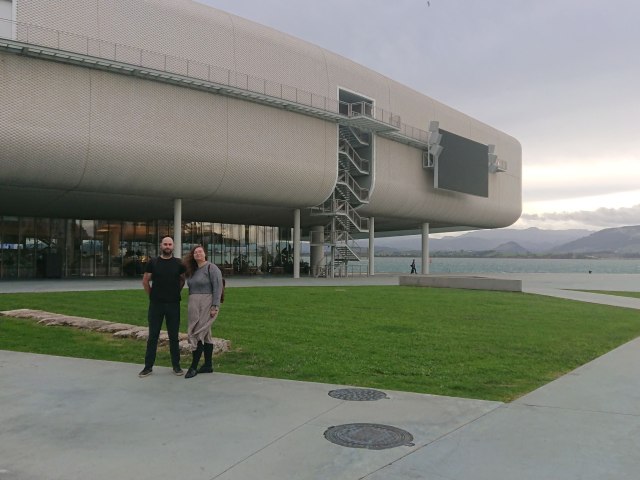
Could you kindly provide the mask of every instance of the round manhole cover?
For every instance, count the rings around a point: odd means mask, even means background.
[[[400,446],[413,446],[413,437],[409,432],[392,426],[377,424],[357,423],[329,427],[324,434],[326,439],[335,444],[347,447],[377,450],[392,448]]]
[[[346,388],[346,389],[331,390],[328,395],[337,399],[353,401],[372,401],[387,398],[385,393],[377,390],[369,389]]]

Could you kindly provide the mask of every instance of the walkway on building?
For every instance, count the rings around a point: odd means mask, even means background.
[[[188,381],[174,376],[169,368],[156,367],[152,376],[140,380],[137,365],[0,351],[0,479],[101,480],[117,478],[143,480],[163,478],[241,480],[263,479],[482,480],[569,480],[636,479],[640,468],[640,382],[636,371],[640,360],[640,339],[636,339],[509,404],[402,392],[385,391],[386,399],[361,402],[332,398],[329,392],[342,386],[222,374],[200,375]],[[560,287],[611,290],[640,290],[640,275],[558,275],[533,274],[522,276],[524,291],[561,295]],[[377,450],[339,446],[326,440],[325,433],[332,426],[357,423],[393,426],[410,433],[414,441],[393,448]],[[122,288],[138,288],[140,282],[92,280],[83,284],[104,288],[103,281]],[[31,291],[49,290],[56,282],[12,282],[32,285]],[[356,283],[393,282],[394,276],[376,276]],[[254,280],[232,279],[229,286],[257,286]],[[621,298],[631,308],[640,308],[634,299]],[[586,301],[596,301],[601,295],[588,294]],[[7,283],[0,283],[0,292],[6,292]],[[264,279],[264,284],[275,285],[275,281]],[[311,284],[325,284],[310,278]]]

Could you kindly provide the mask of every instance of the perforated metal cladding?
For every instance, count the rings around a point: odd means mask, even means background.
[[[234,70],[232,24],[229,14],[188,0],[57,0],[53,2],[37,0],[18,0],[17,16],[19,21],[40,25],[55,29],[116,43],[120,45],[134,47]]]
[[[4,61],[0,89],[0,129],[2,177],[22,185],[54,186],[63,189],[76,188],[100,192],[135,192],[141,195],[174,195],[211,202],[226,200],[247,205],[311,206],[320,203],[331,193],[337,172],[335,124],[289,112],[153,82],[15,57],[17,64],[8,69],[7,56]],[[480,226],[506,226],[517,218],[521,209],[521,151],[517,140],[351,61],[290,36],[188,0],[17,0],[17,20],[114,42],[90,54],[110,56],[119,47],[119,59],[136,63],[143,55],[149,67],[186,69],[186,58],[191,61],[189,74],[202,77],[212,64],[215,81],[228,82],[226,68],[241,73],[232,79],[241,88],[244,81],[251,89],[318,106],[324,95],[335,99],[339,86],[367,96],[379,107],[400,116],[405,123],[426,130],[430,120],[440,120],[441,127],[485,144],[494,143],[500,159],[509,162],[509,172],[489,176],[489,200],[435,190],[421,166],[421,151],[378,137],[371,203],[358,212],[366,216],[406,218],[409,222],[429,220]]]
[[[215,195],[220,197],[247,203],[259,198],[265,205],[296,205],[311,206],[322,202],[332,191],[337,173],[336,148],[337,139],[335,125],[322,120],[251,103],[229,100],[229,160],[227,176],[234,181],[226,181]],[[327,144],[333,144],[333,148],[327,151]]]
[[[326,52],[327,74],[329,78],[329,87],[333,95],[337,97],[340,88],[352,91],[358,94],[363,95],[374,101],[375,106],[380,109],[389,110],[389,99],[391,94],[389,89],[388,78],[356,63],[350,60],[331,52]],[[397,114],[401,114],[401,112],[393,112]]]
[[[85,168],[88,148],[90,118],[89,97],[89,83],[83,77],[68,74],[74,67],[63,67],[54,63],[32,60],[10,55],[0,54],[0,160],[2,184],[13,185],[55,187],[65,189],[73,188],[80,182]]]
[[[226,98],[192,90],[111,74],[92,74],[92,141],[90,161],[81,188],[102,191],[135,191],[142,194],[182,195],[188,197],[207,195],[219,185],[222,176],[212,173],[224,171],[226,162]]]
[[[61,30],[95,38],[98,36],[99,26],[96,16],[99,0],[59,0],[53,1],[31,0],[16,0],[16,21],[44,26],[56,30]],[[26,36],[27,29],[18,29]],[[27,41],[26,37],[22,39],[23,41]]]
[[[318,204],[330,194],[337,171],[334,148],[336,141],[335,125],[329,122],[239,100],[145,80],[76,67],[9,56],[3,67],[2,97],[7,108],[3,108],[2,153],[3,181],[11,184],[102,192],[201,198],[296,206]]]
[[[173,0],[139,2],[128,0],[119,0],[107,2],[101,1],[98,14],[101,26],[100,35],[105,39],[145,49],[228,69],[234,69],[233,56],[233,33],[232,24],[228,14],[191,1]]]
[[[3,159],[3,181],[30,186],[44,186],[106,192],[133,192],[150,195],[183,193],[195,196],[209,195],[221,180],[210,173],[223,170],[226,162],[226,98],[192,90],[71,66],[12,57],[8,61],[12,66],[2,82],[3,114],[3,155],[11,156],[14,162]]]
[[[422,155],[420,150],[379,137],[376,139],[375,186],[369,204],[362,207],[359,213],[365,216],[379,216],[400,218],[413,221],[416,228],[421,222],[448,223],[471,226],[487,226],[498,227],[518,219],[521,209],[519,190],[512,188],[507,197],[501,195],[502,189],[493,184],[490,198],[483,198],[435,189],[433,185],[433,172],[422,168]],[[496,175],[491,175],[490,181],[497,182]],[[512,182],[506,181],[504,185],[509,186]]]
[[[363,206],[360,213],[366,215],[373,211],[380,215],[390,215],[409,219],[416,218],[416,213],[424,212],[424,204],[429,192],[425,187],[428,172],[422,168],[421,155],[418,149],[403,145],[379,137],[376,138],[375,187],[372,191],[369,205]],[[415,210],[417,205],[423,207],[417,212]]]
[[[173,56],[168,62],[178,62],[183,59],[202,63],[202,68],[214,66],[214,79],[223,80],[222,73],[215,68],[227,69],[278,84],[264,84],[265,93],[275,89],[280,90],[280,85],[295,87],[300,92],[291,92],[292,99],[310,92],[318,96],[335,98],[335,88],[329,88],[323,51],[316,46],[272,29],[194,2],[182,0],[153,0],[137,1],[127,0],[95,1],[59,0],[54,3],[31,0],[19,0],[18,20],[119,44],[119,59],[127,55],[127,47],[132,47],[130,63],[138,63],[140,55],[150,55],[149,53],[136,51],[137,48]],[[239,83],[247,83],[246,78],[240,78]],[[108,56],[114,53],[104,50]],[[313,102],[318,105],[320,100]]]
[[[64,195],[64,191],[49,189],[35,189],[22,186],[16,187],[7,184],[2,181],[0,188],[0,215],[48,216],[53,217],[60,217],[62,212],[59,208],[60,204],[57,200]]]
[[[7,187],[3,185],[0,189],[0,214],[61,218],[65,217],[86,219],[99,218],[115,218],[131,220],[147,220],[151,218],[171,218],[173,214],[173,202],[171,198],[161,197],[140,196],[129,194],[104,194],[99,192],[67,191],[47,189],[40,189],[21,187],[17,188]]]
[[[329,90],[325,61],[320,48],[274,30],[234,16],[236,60],[237,71],[242,72],[310,92],[333,98],[337,98],[334,90]],[[298,91],[298,96],[302,97],[303,93]]]

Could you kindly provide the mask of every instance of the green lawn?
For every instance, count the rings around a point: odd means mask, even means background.
[[[485,399],[508,401],[530,391],[640,335],[640,314],[633,310],[520,293],[382,286],[359,287],[294,287],[228,288],[220,316],[214,328],[214,335],[231,340],[234,350],[216,359],[216,369],[223,372]],[[3,318],[0,322],[0,349],[15,350],[140,363],[144,355],[144,342],[114,340],[108,336],[60,327],[43,327],[29,321]],[[146,326],[146,297],[142,290],[127,291],[9,294],[0,295],[0,310],[30,308]],[[169,365],[168,353],[162,351],[157,364]],[[187,327],[184,301],[182,331]]]

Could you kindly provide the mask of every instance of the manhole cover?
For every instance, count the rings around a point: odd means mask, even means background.
[[[377,450],[392,448],[399,446],[413,446],[413,436],[407,431],[391,426],[377,424],[357,423],[329,427],[324,434],[326,439],[335,444],[347,447]]]
[[[353,401],[372,401],[387,398],[385,393],[377,390],[369,389],[346,388],[346,389],[331,390],[328,395],[337,399]]]

